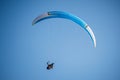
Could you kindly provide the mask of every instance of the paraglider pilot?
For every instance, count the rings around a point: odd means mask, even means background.
[[[49,64],[49,60],[47,63],[47,70],[53,69],[53,67],[54,63]]]

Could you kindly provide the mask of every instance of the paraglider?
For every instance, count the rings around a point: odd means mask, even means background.
[[[48,61],[47,63],[47,68],[45,69],[49,70],[54,68],[53,67],[54,63],[51,63],[51,65]]]
[[[87,31],[93,42],[95,48],[96,46],[96,39],[92,30],[87,24],[87,23],[80,18],[72,14],[67,12],[57,11],[50,11],[48,12],[43,14],[37,17],[33,20],[32,25],[33,25],[43,20],[51,18],[62,18],[71,20],[79,25],[86,31]]]

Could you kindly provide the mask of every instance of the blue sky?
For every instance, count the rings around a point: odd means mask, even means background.
[[[7,0],[0,0],[0,18],[1,16],[0,23],[1,23],[0,28],[0,80],[120,80],[120,49],[119,45],[120,37],[119,38],[120,30],[120,25],[119,27],[120,19],[120,8],[119,10],[120,1],[118,0],[63,0]],[[43,13],[49,11],[54,11],[52,10],[66,11],[74,14],[78,16],[88,23],[91,28],[95,34],[97,42],[97,47],[94,49],[92,41],[87,33],[78,25],[73,22],[69,20],[63,19],[51,19],[43,21],[39,23],[32,27],[32,22],[34,18]],[[46,70],[46,61],[55,62],[54,69],[50,71]]]

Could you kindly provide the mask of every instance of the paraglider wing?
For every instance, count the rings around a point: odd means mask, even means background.
[[[45,19],[54,18],[62,18],[71,20],[76,23],[79,24],[82,28],[86,30],[90,36],[93,42],[95,48],[96,46],[96,39],[92,30],[87,24],[87,23],[80,18],[70,13],[59,11],[52,11],[45,13],[39,16],[33,20],[32,25],[33,25]]]

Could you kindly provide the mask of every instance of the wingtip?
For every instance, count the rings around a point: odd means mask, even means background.
[[[35,23],[35,22],[33,20],[32,25],[33,27]]]
[[[94,48],[96,48],[96,44],[94,44]]]
[[[34,26],[33,22],[32,25],[33,26]]]
[[[86,29],[90,36],[93,41],[94,45],[94,48],[96,48],[96,39],[94,34],[91,28],[90,28],[87,24]]]
[[[94,40],[94,48],[96,48],[96,37]]]

